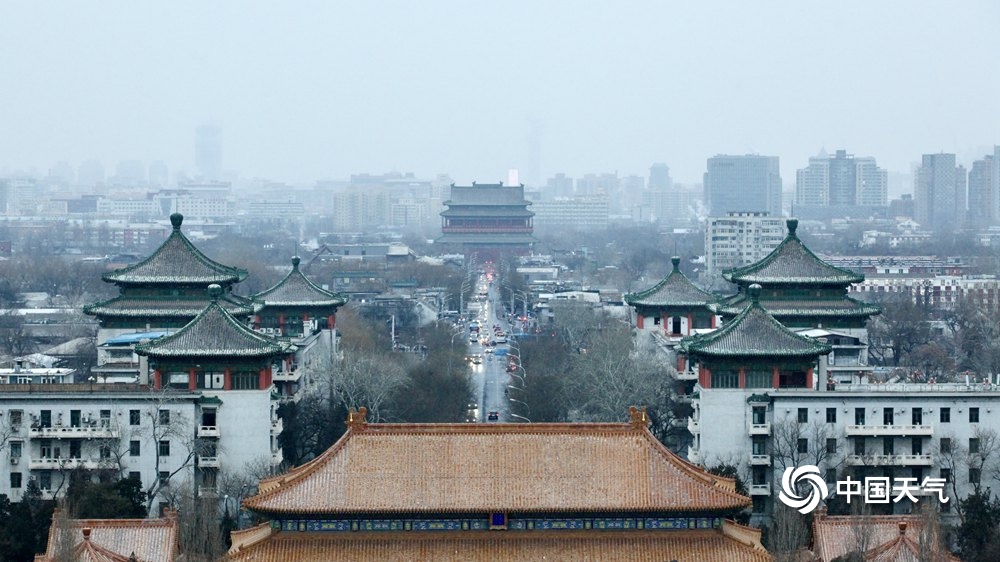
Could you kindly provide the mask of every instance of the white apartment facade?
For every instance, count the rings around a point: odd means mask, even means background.
[[[786,218],[775,217],[765,212],[730,212],[723,216],[708,217],[705,243],[707,275],[711,278],[720,275],[724,270],[757,262],[765,257],[784,240],[786,233]]]

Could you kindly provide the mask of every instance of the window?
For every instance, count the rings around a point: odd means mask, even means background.
[[[797,453],[803,454],[808,453],[808,438],[799,438],[797,441]]]
[[[754,466],[752,473],[752,481],[751,479],[753,485],[762,485],[766,484],[767,472],[766,467],[758,466]]]
[[[10,441],[10,458],[20,458],[22,455],[22,449],[23,445],[21,441]]]
[[[158,471],[158,477],[160,484],[165,486],[169,484],[169,479],[170,475],[169,471]]]
[[[159,419],[159,423],[162,425],[170,425],[170,411],[166,409],[161,409],[158,413]]]
[[[141,480],[141,476],[139,472],[132,471],[134,472],[129,472],[128,477],[129,479],[139,481]]]
[[[762,496],[752,496],[752,513],[764,513],[766,509],[766,499]]]
[[[798,408],[797,413],[797,419],[798,423],[808,423],[808,408]]]
[[[39,488],[42,490],[50,490],[52,483],[52,475],[50,471],[40,471],[39,474]]]
[[[711,372],[711,388],[738,388],[739,384],[739,376],[738,372],[730,371],[726,371],[722,372]]]
[[[889,426],[893,425],[894,421],[894,413],[892,407],[888,408],[883,408],[883,425]]]
[[[111,410],[107,409],[108,410],[100,410],[100,423],[101,427],[110,427]]]
[[[825,481],[829,484],[835,485],[837,481],[836,469],[829,468],[825,472]]]
[[[70,427],[81,427],[81,410],[70,410]]]
[[[828,454],[835,454],[837,451],[837,438],[827,438],[826,443],[826,450]]]
[[[922,425],[922,409],[918,407],[919,408],[913,408],[912,411],[911,421],[913,425],[917,426]]]
[[[766,423],[766,409],[763,407],[754,407],[752,410],[752,425],[762,425]]]
[[[894,455],[894,437],[883,437],[883,455]]]
[[[979,423],[979,407],[969,407],[969,423]]]
[[[10,488],[14,489],[22,487],[22,474],[19,472],[11,472],[10,475]]]
[[[911,441],[911,455],[923,455],[923,449],[922,442],[923,444],[923,439],[919,437],[913,437]]]
[[[837,419],[837,412],[836,408],[826,408],[826,423],[836,423]]]
[[[771,372],[761,371],[751,371],[745,373],[745,380],[746,388],[771,388],[773,385],[773,376]]]
[[[75,459],[80,459],[82,451],[82,441],[78,439],[73,439],[69,441],[70,449],[70,458]]]
[[[140,456],[140,440],[131,440],[129,446],[129,455],[134,457],[136,456]]]
[[[40,449],[40,454],[41,458],[52,458],[52,444],[50,439],[39,439]]]
[[[23,414],[23,410],[10,410],[10,425],[14,427],[18,427],[22,424]]]
[[[950,407],[941,407],[940,410],[940,423],[950,423]]]
[[[258,378],[257,374],[248,372],[238,372],[231,375],[233,390],[253,390],[258,388]],[[714,381],[714,373],[713,376],[713,383]]]
[[[39,425],[43,428],[47,428],[52,426],[52,414],[51,410],[40,410],[40,416]]]
[[[158,444],[158,451],[160,456],[170,456],[170,444],[169,440],[160,440]]]
[[[981,472],[979,468],[969,468],[969,477],[968,479],[970,484],[979,484],[981,479]]]
[[[951,438],[941,438],[939,447],[940,453],[945,454],[950,454],[952,449],[951,444]]]
[[[753,436],[752,441],[752,455],[766,455],[766,436]]]
[[[140,425],[141,421],[141,417],[140,410],[134,409],[129,411],[129,422],[131,426],[136,426]]]
[[[980,438],[969,438],[969,444],[968,448],[970,454],[978,454],[980,451]]]
[[[855,408],[855,425],[865,425],[865,408]]]
[[[111,447],[108,445],[102,445],[99,450],[100,458],[103,459],[111,459]]]
[[[949,468],[940,468],[940,478],[944,479],[946,483],[951,483],[952,479],[952,470]]]

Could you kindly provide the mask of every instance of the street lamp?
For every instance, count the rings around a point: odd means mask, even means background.
[[[532,423],[531,420],[523,416],[518,415],[510,412],[510,416],[523,420],[528,423]]]

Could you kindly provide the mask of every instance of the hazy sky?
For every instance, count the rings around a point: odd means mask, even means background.
[[[499,180],[514,166],[529,183],[561,171],[575,177],[592,171],[647,175],[653,161],[667,162],[677,182],[700,182],[707,158],[718,153],[779,155],[785,187],[794,186],[794,172],[822,148],[875,157],[884,168],[904,172],[926,152],[956,152],[967,166],[1000,140],[1000,2],[989,0],[948,3],[937,1],[744,2],[444,1],[434,0],[323,2],[180,1],[158,2],[68,0],[47,2],[1,2],[0,11],[0,169],[47,169],[55,162],[100,159],[111,173],[119,159],[165,160],[172,170],[194,170],[194,129],[211,121],[223,127],[224,167],[248,175],[302,183],[360,172],[412,171],[425,178],[444,171],[460,182]]]

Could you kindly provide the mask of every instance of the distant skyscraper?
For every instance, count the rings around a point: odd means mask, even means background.
[[[113,180],[114,185],[124,187],[134,187],[147,185],[147,173],[145,165],[141,161],[135,160],[125,160],[118,163],[115,176]]]
[[[1000,176],[1000,146],[994,146],[994,154],[987,154],[983,159],[974,161],[968,175],[968,201],[970,226],[978,228],[1000,224]]]
[[[956,166],[956,154],[923,154],[921,165],[918,169],[915,179],[915,192],[914,201],[916,220],[925,229],[940,232],[953,231],[963,227],[966,214],[966,173],[964,167]]]
[[[149,185],[153,187],[166,187],[169,179],[169,174],[167,165],[162,161],[157,160],[151,163],[148,170],[148,175]]]
[[[105,168],[99,161],[93,160],[88,160],[81,163],[78,169],[77,178],[79,185],[86,188],[94,188],[104,183],[106,178]]]
[[[874,158],[866,157],[860,158],[847,154],[845,150],[837,150],[833,158],[822,152],[817,156],[810,158],[808,167],[797,171],[796,182],[796,204],[800,206],[883,206],[887,204],[888,180],[887,172],[878,167]]]
[[[729,212],[749,212],[760,211],[767,212],[774,216],[780,216],[782,211],[782,186],[779,168],[779,158],[775,156],[747,155],[743,156],[718,155],[708,159],[704,181],[705,203],[710,214],[714,216],[723,216]]]
[[[672,189],[673,183],[668,166],[664,163],[654,163],[650,168],[648,184],[650,189]]]
[[[574,180],[563,173],[557,173],[554,177],[548,178],[545,190],[543,191],[545,199],[549,199],[555,197],[568,197],[574,195]]]
[[[221,179],[222,171],[222,131],[218,126],[209,124],[198,127],[196,131],[196,166],[201,179],[207,181],[215,181]]]

